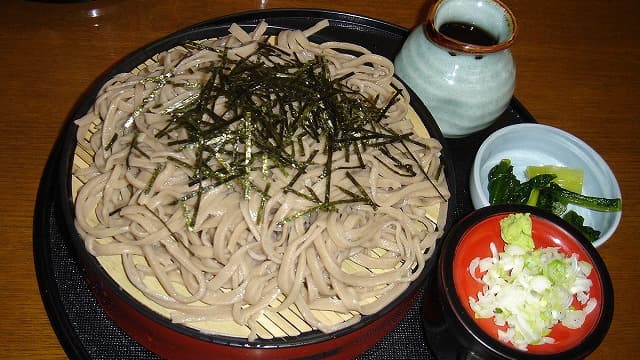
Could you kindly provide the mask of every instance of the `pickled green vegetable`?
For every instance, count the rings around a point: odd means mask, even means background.
[[[541,208],[562,217],[592,241],[598,240],[601,232],[583,224],[585,219],[574,211],[567,212],[567,205],[571,204],[594,211],[607,212],[621,211],[622,206],[621,198],[607,198],[584,195],[569,189],[582,188],[583,177],[581,169],[564,168],[555,166],[547,166],[529,167],[525,172],[529,180],[521,183],[513,172],[513,167],[509,159],[504,159],[490,170],[488,177],[489,204],[525,204]],[[543,173],[543,171],[552,171],[555,173]]]
[[[552,181],[555,183],[566,189],[576,193],[582,193],[583,182],[584,178],[584,171],[581,169],[561,166],[547,165],[543,165],[539,166],[528,166],[525,170],[525,175],[528,180],[538,175],[545,174],[553,174],[557,177]]]

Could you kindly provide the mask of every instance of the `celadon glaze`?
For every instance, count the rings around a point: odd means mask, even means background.
[[[515,35],[515,20],[510,12],[500,1],[478,0],[440,0],[435,3],[430,12],[431,20],[413,29],[394,62],[396,74],[416,93],[433,115],[444,136],[452,138],[462,137],[487,127],[507,108],[513,94],[515,85],[515,65],[506,41],[512,42]],[[473,46],[457,41],[438,33],[436,29],[446,22],[461,22],[479,26],[497,39],[498,44],[494,46]],[[431,35],[427,28],[431,25]]]

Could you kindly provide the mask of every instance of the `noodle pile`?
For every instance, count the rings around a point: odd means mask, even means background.
[[[165,310],[172,321],[199,328],[206,323],[232,323],[247,330],[244,335],[251,339],[264,336],[260,329],[265,320],[286,312],[314,329],[329,333],[357,322],[362,315],[375,313],[398,296],[420,273],[442,233],[449,195],[439,159],[441,146],[435,138],[416,136],[407,92],[393,76],[392,62],[354,44],[331,42],[316,44],[307,38],[329,24],[324,21],[305,31],[284,30],[267,43],[265,22],[248,33],[235,24],[227,37],[187,43],[162,53],[133,72],[119,74],[104,85],[90,111],[78,121],[78,152],[86,152],[86,166],[75,164],[74,175],[81,182],[75,199],[76,227],[89,252],[100,259],[116,257],[133,287],[145,298]],[[314,80],[328,92],[313,94],[308,102],[287,102],[289,97],[312,89]],[[250,82],[246,68],[270,78],[269,83]],[[305,78],[309,85],[291,91],[292,77]],[[308,330],[290,321],[294,333]],[[338,314],[338,319],[327,320],[326,312]]]

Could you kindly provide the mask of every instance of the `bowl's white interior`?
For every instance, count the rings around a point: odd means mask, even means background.
[[[525,180],[524,170],[527,166],[536,165],[552,165],[579,168],[584,170],[583,194],[593,196],[613,198],[621,198],[620,188],[613,173],[607,164],[598,153],[582,140],[564,131],[550,126],[538,124],[517,124],[500,129],[488,137],[479,149],[475,159],[470,180],[472,200],[475,208],[479,208],[488,205],[488,172],[503,159],[510,159],[514,169],[514,173],[519,180]],[[601,237],[594,243],[595,247],[602,245],[614,232],[621,218],[621,211],[612,213],[592,211],[570,205],[569,206],[585,218],[585,224],[601,231]]]

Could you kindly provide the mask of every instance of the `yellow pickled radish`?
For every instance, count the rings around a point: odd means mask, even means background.
[[[542,165],[540,166],[528,166],[525,170],[525,176],[529,179],[538,175],[545,174],[554,174],[557,176],[553,181],[565,189],[577,193],[582,193],[584,174],[583,170],[579,168],[574,168],[561,166],[547,165]]]

